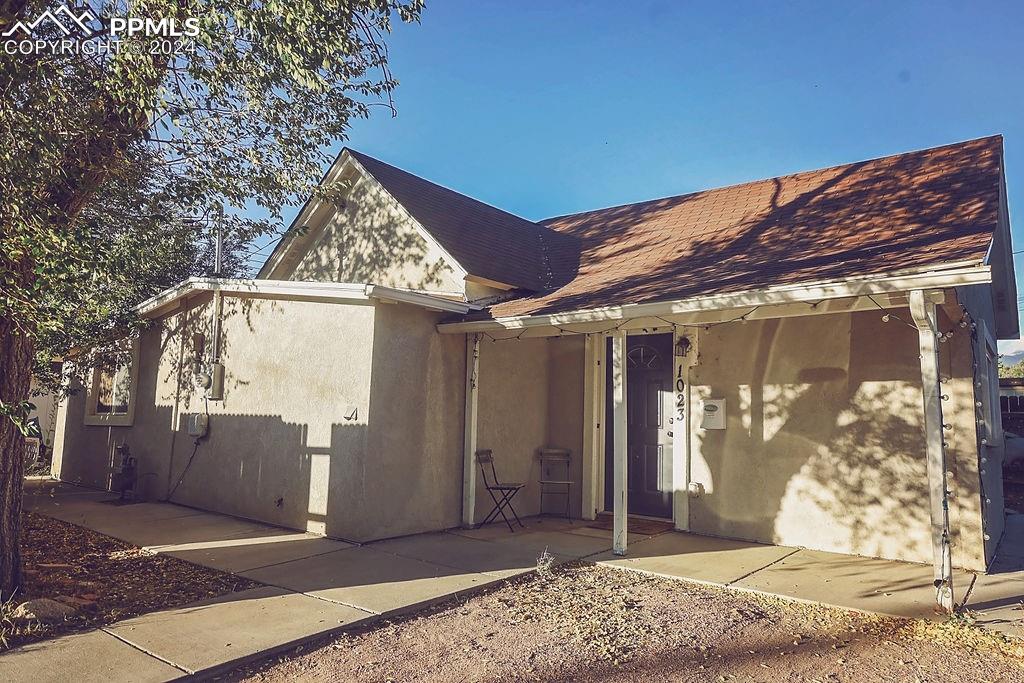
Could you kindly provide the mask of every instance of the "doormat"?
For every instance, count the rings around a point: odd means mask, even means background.
[[[643,535],[655,535],[669,531],[674,530],[674,523],[670,521],[663,521],[640,518],[628,517],[627,532]],[[613,516],[607,513],[603,513],[598,515],[597,519],[587,526],[590,528],[609,530],[613,530]]]

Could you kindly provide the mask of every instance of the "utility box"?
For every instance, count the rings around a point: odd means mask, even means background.
[[[208,430],[209,416],[204,413],[195,413],[186,415],[186,424],[188,435],[198,439],[206,436]]]
[[[700,428],[708,430],[722,430],[726,428],[726,399],[704,399],[702,403],[701,419]]]

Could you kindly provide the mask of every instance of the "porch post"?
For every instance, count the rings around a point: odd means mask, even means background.
[[[464,448],[464,470],[462,510],[462,523],[464,527],[473,527],[475,522],[476,480],[477,421],[480,334],[466,334],[466,361]]]
[[[690,404],[691,398],[689,370],[694,365],[697,354],[696,342],[697,336],[696,331],[690,334],[684,334],[678,327],[674,327],[673,340],[673,416],[670,420],[672,436],[672,470],[673,514],[675,529],[682,531],[689,531],[689,500],[691,433]]]
[[[935,302],[922,290],[912,290],[909,297],[910,310],[919,334],[919,344],[923,391],[923,402],[926,443],[926,456],[933,552],[934,580],[937,604],[945,611],[952,612],[954,604],[952,577],[948,500],[948,491],[946,487],[946,465],[943,429],[942,399],[936,338],[938,332]]]
[[[598,473],[600,465],[598,437],[601,414],[598,398],[600,385],[600,368],[598,351],[602,348],[600,344],[603,340],[603,335],[591,333],[585,336],[584,384],[583,449],[581,456],[582,474],[581,517],[586,520],[595,520],[598,503]]]
[[[626,332],[617,329],[612,336],[612,379],[614,431],[613,465],[613,554],[625,556],[627,547],[627,421],[626,362]]]

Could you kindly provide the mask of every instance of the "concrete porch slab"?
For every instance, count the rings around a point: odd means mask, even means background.
[[[494,543],[516,548],[533,554],[534,560],[546,550],[561,560],[573,560],[583,558],[610,549],[612,544],[611,537],[602,538],[557,531],[536,531],[516,536],[494,539]]]
[[[147,549],[155,550],[161,547],[200,543],[210,543],[263,534],[272,527],[217,514],[201,512],[173,505],[163,505],[172,510],[190,510],[191,514],[156,518],[134,517],[129,509],[124,515],[112,516],[105,514],[87,519],[82,524],[100,533],[120,539]]]
[[[474,539],[492,542],[533,554],[534,564],[537,557],[546,549],[561,560],[578,559],[611,548],[611,535],[609,531],[604,534],[572,533],[585,527],[579,521],[544,518],[523,519],[524,525],[521,529],[517,524],[514,532],[510,532],[505,524],[490,524],[484,527],[469,529],[453,529],[448,533]]]
[[[424,534],[376,542],[368,546],[375,550],[471,572],[477,572],[504,578],[526,573],[536,568],[536,557],[532,550],[517,548],[490,541],[476,539],[444,532],[435,534]]]
[[[853,609],[903,617],[934,619],[935,591],[932,584],[932,570],[930,566],[838,554],[819,551],[801,550],[775,564],[739,581],[735,585],[744,588]],[[954,587],[959,586],[960,597],[970,584],[974,575],[957,569],[954,573]]]
[[[151,549],[156,552],[231,573],[235,573],[350,548],[352,544],[302,532],[266,528],[260,533],[235,538],[158,546]]]
[[[64,683],[69,680],[82,681],[113,681],[130,679],[142,683],[153,683],[173,680],[183,676],[183,672],[101,630],[96,630],[23,646],[0,655],[0,678],[7,681],[31,681],[35,683]]]
[[[607,529],[595,528],[584,523],[579,523],[564,530],[565,532],[579,535],[583,535],[606,540],[611,545],[612,531]],[[651,538],[651,535],[631,532],[627,532],[627,539],[628,543],[636,543]]]
[[[626,556],[617,556],[609,551],[588,559],[604,565],[630,569],[673,578],[679,578],[720,585],[728,585],[793,553],[797,549],[783,546],[772,546],[748,542],[723,539],[679,532],[666,532],[628,546]]]
[[[77,525],[92,528],[97,525],[108,527],[115,526],[121,523],[132,524],[145,520],[170,519],[202,515],[202,511],[170,504],[152,503],[141,503],[126,505],[112,505],[105,499],[85,499],[75,496],[61,496],[53,503],[39,505],[31,510]]]
[[[367,612],[272,587],[262,587],[228,595],[176,609],[153,613],[121,622],[106,628],[108,632],[191,673],[209,675],[227,666],[234,666],[254,655],[265,656],[311,638],[332,633],[370,617]]]
[[[1024,636],[1024,571],[1012,573],[977,575],[965,606],[974,613],[978,624],[1014,636]],[[958,598],[962,598],[963,587]]]
[[[965,606],[973,612],[980,625],[1016,636],[1024,636],[1024,559],[1024,514],[1012,513],[1006,517],[1004,531],[988,574],[978,575]]]
[[[257,581],[384,615],[392,615],[420,608],[456,595],[461,592],[478,588],[500,580],[497,576],[463,570],[399,556],[362,546],[239,573]]]

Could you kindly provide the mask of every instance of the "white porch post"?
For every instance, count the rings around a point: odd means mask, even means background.
[[[942,400],[938,360],[936,306],[924,290],[912,290],[909,299],[911,313],[919,334],[919,346],[922,378],[928,479],[933,550],[934,578],[937,604],[947,612],[952,612],[954,603],[951,558],[948,501],[948,492],[946,486],[946,464],[943,429]]]
[[[462,513],[462,522],[464,527],[473,527],[475,522],[476,492],[476,479],[477,421],[479,364],[480,334],[466,334],[466,361],[465,408],[464,443],[464,471]]]
[[[689,531],[689,499],[691,440],[691,397],[689,371],[696,361],[697,353],[697,331],[687,334],[680,333],[679,328],[675,328],[673,338],[673,390],[672,451],[673,465],[672,469],[673,513],[675,528],[682,531]],[[686,355],[680,355],[680,341],[685,338],[683,344],[687,349]]]
[[[617,329],[612,336],[612,378],[614,429],[613,471],[613,554],[625,556],[627,547],[627,427],[626,356],[626,332]]]
[[[599,425],[602,419],[601,406],[599,401],[601,376],[601,367],[599,361],[604,335],[593,333],[586,335],[585,341],[584,408],[584,425],[582,461],[582,496],[581,517],[586,520],[595,520],[599,499],[598,474],[600,466]]]

